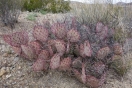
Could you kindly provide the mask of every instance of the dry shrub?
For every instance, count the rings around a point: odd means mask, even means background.
[[[2,20],[2,22],[6,25],[10,25],[12,29],[14,26],[14,25],[17,21],[18,17],[20,13],[21,7],[21,0],[0,0],[0,16]]]
[[[122,7],[115,5],[114,5],[110,3],[99,3],[97,2],[101,1],[103,0],[97,0],[99,1],[94,3],[92,4],[78,3],[70,6],[72,6],[72,12],[76,17],[77,15],[78,20],[80,23],[93,24],[97,23],[99,21],[103,22],[105,24],[111,23],[111,25],[109,26],[115,27],[119,22],[119,21],[121,14],[119,13],[123,13],[123,11]]]
[[[113,4],[107,0],[94,0],[95,2],[91,4],[83,3],[73,3],[71,4],[72,10],[71,12],[77,17],[79,23],[84,24],[86,24],[90,26],[92,25],[92,26],[96,24],[97,22],[101,22],[106,25],[110,28],[114,29],[115,31],[115,33],[113,37],[116,42],[120,42],[123,46],[125,42],[126,43],[126,39],[128,36],[126,28],[125,29],[124,19],[129,19],[131,16],[130,6],[125,7],[130,9],[128,10],[130,11],[125,11],[127,10],[123,7],[125,6],[121,6],[119,5]],[[128,70],[127,67],[128,69],[128,64],[125,64],[129,62],[127,61],[130,61],[130,57],[124,58],[124,53],[122,56],[123,60],[123,64],[119,64],[126,67],[125,68],[124,70],[124,67],[120,69],[116,68],[121,71],[118,71],[117,73],[122,75],[123,74]],[[113,0],[108,0],[111,1]],[[93,30],[95,29],[94,27]],[[79,30],[82,31],[84,30]],[[124,45],[126,46],[128,45]],[[117,63],[116,65],[118,65]]]
[[[125,4],[127,5],[123,6],[125,11],[124,12],[124,18],[126,18],[128,20],[132,20],[132,5],[130,4]]]
[[[87,24],[89,26],[94,25],[98,22],[101,22],[106,25],[110,28],[114,29],[115,31],[115,35],[113,37],[119,42],[120,40],[122,44],[122,39],[125,40],[122,38],[126,38],[126,30],[124,30],[124,25],[122,21],[124,20],[124,12],[125,12],[123,7],[118,5],[112,4],[111,0],[109,2],[106,0],[94,0],[95,2],[91,4],[85,3],[79,3],[71,4],[72,9],[71,13],[73,13],[77,18],[79,23],[83,24]]]

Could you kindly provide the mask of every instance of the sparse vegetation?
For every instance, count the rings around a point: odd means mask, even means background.
[[[82,24],[86,24],[90,26],[93,30],[94,32],[94,27],[93,26],[99,21],[103,23],[103,24],[107,24],[110,29],[115,31],[113,36],[110,38],[114,38],[115,39],[111,41],[113,42],[117,42],[123,45],[126,39],[129,35],[128,34],[126,29],[125,31],[125,28],[123,24],[123,20],[127,18],[123,16],[125,15],[124,13],[126,12],[124,8],[125,7],[123,7],[119,5],[113,5],[113,4],[108,2],[104,3],[106,4],[100,3],[99,4],[100,0],[95,0],[95,3],[93,4],[86,4],[82,3],[84,4],[78,3],[77,4],[70,6],[72,7],[72,11],[71,12],[75,15],[78,20],[78,22]],[[123,75],[128,71],[127,68],[129,66],[125,65],[126,60],[124,60],[124,63],[118,63],[118,62],[122,62],[122,59],[118,59],[117,62],[116,62],[116,61],[112,64],[114,68],[113,68],[117,73],[118,74],[122,76]],[[123,56],[124,55],[120,56],[123,57]],[[84,30],[79,30],[82,31]],[[116,67],[115,65],[116,64]]]
[[[43,9],[42,8],[39,12],[44,15],[48,13],[48,12]]]
[[[36,20],[37,14],[35,13],[31,13],[27,15],[29,16],[26,17],[27,20],[34,21]]]
[[[0,16],[2,20],[2,22],[6,25],[10,25],[12,29],[13,28],[15,27],[14,24],[17,23],[18,17],[20,13],[22,5],[21,7],[21,0],[0,0]]]
[[[43,0],[24,0],[23,10],[24,9],[29,11],[33,11],[39,9],[43,7]]]
[[[99,21],[103,22],[105,24],[109,24],[110,27],[114,27],[118,25],[119,24],[119,20],[121,15],[120,13],[124,13],[121,11],[123,11],[121,7],[119,6],[114,5],[110,3],[108,4],[95,3],[93,4],[78,4],[72,5],[72,10],[71,12],[77,17],[79,22],[82,23],[91,24],[95,24]]]
[[[49,12],[57,13],[61,12],[65,12],[70,11],[71,7],[70,9],[69,2],[68,1],[60,0],[25,0],[23,8],[26,10],[31,11],[33,11],[37,10],[35,11],[41,10],[42,11],[43,10]]]
[[[6,43],[10,45],[13,51],[20,57],[25,59],[24,61],[28,60],[33,63],[32,67],[32,71],[34,71],[39,74],[39,72],[46,72],[51,70],[55,71],[55,70],[63,72],[78,79],[79,81],[87,86],[94,88],[97,88],[101,86],[105,83],[107,74],[111,70],[116,72],[119,77],[123,77],[128,71],[130,67],[132,62],[125,59],[129,58],[124,57],[126,52],[124,50],[125,41],[128,36],[126,31],[123,29],[125,28],[122,22],[124,14],[124,10],[123,7],[109,3],[105,4],[100,3],[88,4],[82,4],[80,3],[72,7],[72,11],[69,5],[69,2],[65,2],[64,0],[25,0],[24,4],[24,8],[29,11],[35,11],[29,13],[26,19],[31,21],[38,22],[40,22],[36,20],[37,14],[34,12],[37,11],[41,13],[41,14],[45,14],[49,12],[55,13],[71,11],[70,16],[66,14],[67,18],[63,16],[64,19],[59,19],[55,21],[55,23],[46,16],[49,21],[45,20],[40,23],[35,24],[32,30],[25,31],[25,30],[1,35]],[[7,54],[13,53],[9,50]],[[32,72],[27,68],[28,72]],[[38,17],[39,19],[39,14]],[[19,25],[22,26],[24,25]]]
[[[33,29],[32,35],[34,38],[34,40],[29,40],[28,34],[26,31],[18,32],[13,33],[8,35],[3,35],[4,41],[11,45],[13,49],[19,56],[27,59],[32,61],[36,60],[32,66],[33,70],[37,72],[43,71],[47,71],[48,69],[61,71],[69,73],[72,72],[77,79],[88,86],[95,88],[97,88],[102,85],[105,81],[107,72],[110,69],[107,67],[110,67],[116,71],[120,76],[123,76],[127,71],[127,69],[122,62],[122,59],[113,56],[118,56],[122,58],[123,52],[122,45],[117,40],[116,42],[114,38],[110,38],[115,35],[115,30],[111,30],[107,25],[105,25],[101,22],[97,22],[94,28],[94,30],[90,27],[85,24],[79,24],[74,17],[71,19],[72,23],[68,25],[67,21],[54,23],[53,25],[47,27],[48,24],[49,26],[49,22],[47,21],[42,25],[37,24]],[[77,28],[77,24],[81,26]],[[115,59],[119,59],[116,62]],[[93,82],[97,82],[96,84]],[[95,81],[92,80],[94,79]]]
[[[54,12],[52,13],[56,13],[63,12],[61,13],[65,12],[70,11],[71,7],[69,6],[69,2],[68,1],[60,0],[55,1],[57,0],[52,0],[52,1],[48,3],[48,7],[49,11]]]

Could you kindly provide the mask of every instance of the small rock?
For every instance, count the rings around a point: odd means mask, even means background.
[[[4,75],[6,72],[6,67],[2,67],[0,70],[0,77]]]
[[[19,74],[22,72],[20,71],[16,72]]]
[[[6,79],[10,78],[12,75],[10,74],[8,75],[6,75]]]
[[[15,82],[12,83],[13,85],[17,83]]]
[[[4,57],[8,57],[8,53],[4,53],[3,56]]]
[[[20,71],[21,67],[21,66],[19,66],[18,68]]]

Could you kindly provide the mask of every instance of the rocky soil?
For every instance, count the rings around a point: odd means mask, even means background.
[[[69,76],[64,73],[53,71],[41,72],[37,73],[33,71],[32,70],[32,64],[33,62],[25,60],[26,59],[18,57],[16,54],[15,55],[9,45],[7,45],[0,37],[0,88],[87,88],[86,86],[82,84],[73,77]],[[39,13],[35,13],[37,14],[36,19],[36,21],[30,21],[26,19],[27,15],[32,13],[26,12],[22,12],[20,16],[19,17],[19,22],[15,25],[15,29],[13,30],[9,28],[11,27],[5,27],[1,22],[0,25],[0,34],[2,34],[9,33],[13,31],[18,31],[25,30],[29,32],[29,34],[36,22],[39,22],[41,25],[45,19],[49,20],[51,23],[51,24],[57,20],[55,19],[61,19],[65,17],[61,15],[63,14],[49,14],[43,15]],[[108,74],[106,83],[101,87],[99,88],[132,88],[132,68],[127,72],[127,73],[125,76],[120,79],[113,71],[109,71]],[[129,60],[132,67],[132,64],[132,52],[128,52],[124,57],[125,60]],[[132,40],[131,41],[132,43]]]

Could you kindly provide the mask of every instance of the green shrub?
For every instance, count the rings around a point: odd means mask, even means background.
[[[70,10],[72,8],[68,5],[70,4],[69,1],[59,0],[25,0],[24,3],[23,7],[25,10],[32,11],[39,9],[42,9],[46,11],[55,13],[62,12],[66,12]]]
[[[47,14],[47,13],[48,12],[43,9],[42,8],[39,12],[44,15]]]
[[[70,11],[71,7],[69,6],[69,2],[67,1],[62,0],[59,0],[51,2],[51,6],[50,7],[51,12],[55,13],[62,12],[62,13],[65,12]]]
[[[35,17],[38,15],[34,13],[32,13],[28,15],[26,19],[31,21],[35,21],[37,19]]]
[[[33,11],[37,9],[42,8],[43,4],[43,0],[25,0],[24,2],[23,9],[30,11]]]

